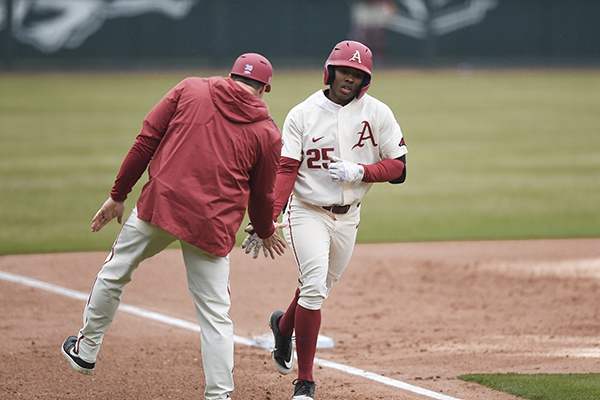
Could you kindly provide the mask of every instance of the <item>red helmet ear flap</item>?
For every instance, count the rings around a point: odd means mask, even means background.
[[[325,85],[329,85],[334,82],[335,75],[334,66],[332,65],[326,65],[325,69],[324,78],[324,83]]]
[[[357,97],[359,99],[366,93],[369,88],[371,84],[371,76],[366,74],[361,85],[361,89],[360,89],[358,94]]]

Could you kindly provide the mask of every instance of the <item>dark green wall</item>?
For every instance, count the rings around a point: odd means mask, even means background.
[[[351,0],[276,0],[250,1],[222,0],[199,0],[188,16],[181,20],[174,20],[160,14],[147,14],[135,17],[109,19],[79,47],[74,49],[63,49],[47,54],[8,35],[5,23],[2,33],[3,43],[0,54],[5,64],[17,69],[35,66],[136,67],[205,65],[212,66],[229,65],[236,56],[244,52],[257,52],[288,66],[321,65],[334,44],[349,37]],[[387,61],[390,65],[417,64],[438,64],[480,62],[516,64],[526,62],[542,63],[587,62],[600,62],[600,0],[499,0],[497,6],[488,12],[482,22],[442,36],[435,36],[427,40],[417,39],[393,32],[388,33]]]

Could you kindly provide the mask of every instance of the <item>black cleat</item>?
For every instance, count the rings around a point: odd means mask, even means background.
[[[95,363],[89,363],[81,359],[75,351],[75,345],[77,341],[77,337],[73,336],[70,336],[63,342],[61,350],[62,354],[76,371],[88,375],[92,375],[94,371]]]
[[[314,400],[314,394],[316,385],[315,382],[296,379],[293,383],[295,386],[294,397],[293,395],[292,400]]]
[[[273,361],[274,361],[276,368],[280,373],[285,375],[290,373],[293,367],[294,361],[293,353],[292,336],[283,336],[278,327],[278,324],[281,318],[285,314],[281,311],[274,311],[270,316],[269,324],[273,332],[274,340],[274,347],[271,352]]]

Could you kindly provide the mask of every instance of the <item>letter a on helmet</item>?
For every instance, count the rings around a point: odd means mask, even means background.
[[[349,61],[358,61],[361,65],[362,63],[359,50],[356,50],[356,51],[353,56]]]
[[[370,86],[372,77],[371,68],[372,70],[372,53],[370,49],[362,43],[355,41],[342,41],[335,46],[325,63],[324,70],[324,83],[329,86],[334,79],[333,67],[337,67],[341,66],[354,68],[360,70],[366,74],[365,78],[357,95],[359,99],[364,95]]]

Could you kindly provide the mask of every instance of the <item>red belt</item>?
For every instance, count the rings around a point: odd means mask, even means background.
[[[322,208],[335,214],[344,214],[348,212],[351,207],[351,205],[346,205],[342,206],[336,205],[332,205],[334,206],[322,206]]]

